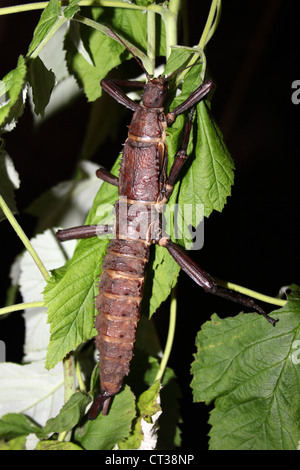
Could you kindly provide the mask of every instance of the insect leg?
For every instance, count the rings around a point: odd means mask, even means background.
[[[88,413],[88,418],[89,420],[93,420],[97,417],[101,410],[103,415],[106,415],[107,413],[111,397],[110,395],[105,392],[100,392],[96,397]]]
[[[100,167],[96,172],[96,175],[98,178],[115,186],[118,186],[119,182],[118,178],[110,173],[109,171],[104,168]]]
[[[205,97],[206,94],[213,88],[214,84],[211,80],[207,80],[194,91],[190,95],[184,102],[179,105],[166,115],[167,123],[169,126],[173,123],[178,115],[183,113],[192,107]]]
[[[90,238],[107,234],[113,233],[113,226],[105,225],[86,225],[82,226],[79,226],[63,230],[60,230],[55,234],[59,241],[65,241],[73,239],[79,239]]]
[[[216,281],[186,254],[184,250],[178,245],[166,238],[162,238],[159,243],[167,248],[169,252],[175,260],[186,273],[199,285],[207,292],[223,297],[249,308],[253,308],[274,326],[277,320],[272,318],[258,305],[249,297],[218,285]]]
[[[188,157],[187,148],[189,141],[192,124],[192,122],[194,111],[193,107],[190,112],[188,120],[185,127],[183,141],[181,149],[177,152],[175,157],[174,162],[170,170],[169,175],[163,188],[162,187],[162,192],[161,199],[168,200],[173,190],[173,186],[179,174],[184,163]]]
[[[145,82],[140,81],[136,80],[123,80],[115,79],[111,79],[109,80],[119,86],[133,88],[144,88],[145,86]]]
[[[113,80],[109,79],[102,79],[100,83],[101,83],[102,88],[113,98],[119,103],[128,108],[134,111],[139,107],[139,104],[129,98]]]

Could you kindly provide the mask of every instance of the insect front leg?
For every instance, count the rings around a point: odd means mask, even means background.
[[[247,296],[223,287],[217,284],[213,277],[201,268],[193,259],[189,257],[183,249],[166,237],[163,237],[159,242],[160,246],[165,246],[171,255],[183,270],[200,286],[207,292],[230,300],[240,304],[248,308],[253,308],[269,322],[274,326],[277,321],[271,317],[258,305],[251,298]]]
[[[191,108],[205,97],[214,86],[213,80],[207,80],[194,91],[190,95],[184,102],[179,105],[166,115],[167,122],[168,126],[174,123],[176,117]]]
[[[160,199],[165,203],[170,197],[173,190],[174,184],[181,170],[183,165],[188,157],[187,148],[189,141],[191,131],[193,115],[194,113],[194,108],[192,108],[190,112],[188,120],[185,127],[183,141],[181,149],[176,153],[175,158],[168,177],[161,191]]]
[[[182,103],[166,115],[167,124],[169,125],[173,124],[177,116],[183,113],[189,109],[191,109],[188,120],[185,127],[183,141],[181,149],[176,154],[175,159],[164,187],[162,189],[160,199],[163,202],[167,202],[172,193],[174,184],[188,156],[187,151],[191,130],[194,111],[194,105],[204,98],[214,85],[212,81],[208,80],[201,85]]]
[[[119,103],[128,108],[134,111],[139,107],[139,104],[129,98],[121,89],[118,85],[118,82],[110,79],[102,79],[100,83],[101,83],[102,88],[113,98]],[[123,81],[121,82],[123,86],[127,83],[127,84],[131,82],[126,82]]]
[[[107,225],[82,225],[84,226],[79,226],[63,230],[59,230],[56,234],[56,236],[60,242],[75,239],[82,239],[95,237],[113,233],[113,226]]]

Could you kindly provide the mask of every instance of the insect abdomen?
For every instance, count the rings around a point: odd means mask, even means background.
[[[100,278],[99,293],[96,299],[96,307],[98,311],[95,324],[98,334],[96,338],[96,346],[100,354],[100,387],[102,396],[108,398],[116,394],[120,389],[124,376],[128,375],[133,352],[137,324],[140,317],[140,307],[143,291],[145,266],[149,256],[149,247],[140,241],[114,239],[110,243],[103,264],[103,270]],[[103,415],[107,411],[103,409]]]

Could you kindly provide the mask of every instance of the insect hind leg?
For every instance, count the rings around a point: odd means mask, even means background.
[[[88,420],[92,420],[96,419],[102,409],[102,415],[107,415],[108,410],[110,402],[112,395],[111,395],[104,391],[99,393],[94,400],[94,401],[88,413]]]

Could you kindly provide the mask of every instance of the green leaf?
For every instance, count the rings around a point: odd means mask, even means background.
[[[156,245],[155,248],[155,256],[153,264],[151,268],[149,267],[149,272],[152,268],[153,273],[152,290],[150,300],[149,317],[151,317],[159,307],[163,301],[165,301],[169,296],[172,289],[176,284],[178,275],[180,271],[180,268],[178,264],[164,247]],[[148,272],[148,276],[152,275]]]
[[[114,397],[108,415],[104,416],[101,413],[96,420],[87,422],[82,429],[77,429],[75,436],[76,440],[87,450],[110,450],[119,442],[124,439],[129,435],[131,428],[131,423],[135,416],[135,399],[133,394],[128,386],[125,386],[123,390]]]
[[[65,39],[66,59],[69,71],[74,74],[80,86],[82,86],[88,100],[93,101],[102,95],[100,84],[101,79],[105,77],[110,70],[121,63],[121,55],[124,50],[123,46],[99,31],[84,27],[80,27],[76,24],[71,24],[69,32]]]
[[[47,69],[42,61],[39,57],[37,57],[30,62],[28,78],[30,84],[32,88],[34,107],[34,111],[36,115],[40,114],[43,118],[45,109],[49,102],[52,90],[55,85],[55,76],[53,72]]]
[[[85,394],[81,392],[75,392],[70,398],[67,402],[62,408],[59,414],[54,418],[50,418],[47,422],[44,428],[44,432],[47,434],[52,433],[57,433],[70,430],[75,427],[85,412],[86,407],[90,401],[90,397]]]
[[[34,31],[33,38],[28,50],[27,56],[30,56],[39,45],[47,36],[49,34],[59,18],[61,14],[61,6],[59,0],[50,0],[47,6],[42,13],[39,21]]]
[[[172,47],[171,49],[171,53],[167,61],[164,71],[164,75],[167,76],[184,67],[191,57],[191,51],[183,48],[180,48],[176,47],[176,48]]]
[[[172,449],[176,446],[180,446],[180,430],[177,424],[180,422],[179,401],[181,395],[175,375],[172,369],[166,368],[162,381],[160,392],[161,407],[163,412],[159,417],[159,427],[157,435],[158,440],[157,449]],[[141,342],[138,337],[143,334],[142,329],[147,327],[147,323],[138,325],[137,336],[137,340],[134,351],[134,356],[131,362],[131,371],[126,381],[130,386],[135,395],[139,397],[151,387],[155,382],[159,368],[160,362],[157,357],[149,356],[149,352],[145,353],[141,348]],[[135,434],[135,427],[133,431]]]
[[[0,444],[0,451],[7,450],[25,450],[26,438],[26,436],[21,436],[10,440],[7,442],[1,441]]]
[[[234,177],[233,171],[234,167],[231,157],[225,145],[221,134],[204,101],[201,101],[197,107],[197,129],[195,149],[196,156],[188,170],[182,183],[180,190],[179,204],[191,204],[195,208],[197,204],[204,204],[204,216],[208,217],[213,210],[222,211],[226,202],[227,197],[230,196]]]
[[[207,100],[201,100],[196,107],[196,113],[187,150],[188,158],[182,171],[182,183],[175,186],[170,203],[178,203],[183,209],[188,203],[191,207],[191,216],[185,215],[185,225],[197,226],[201,219],[201,211],[197,213],[197,205],[204,205],[204,214],[207,218],[213,210],[222,211],[228,196],[230,196],[234,178],[234,164],[224,142],[220,131],[210,112]],[[168,131],[169,136],[167,142],[170,157],[169,168],[173,162],[177,151],[181,148],[186,117],[180,115]],[[201,65],[195,65],[187,74],[183,83],[181,95],[175,98],[170,106],[171,110],[186,99],[201,83]],[[186,50],[178,54],[182,61],[186,55]]]
[[[63,10],[63,13],[66,18],[71,19],[74,15],[76,13],[80,10],[80,6],[79,8],[78,4],[80,0],[71,0],[70,4]]]
[[[14,191],[19,187],[20,183],[19,176],[14,167],[12,160],[6,152],[0,150],[0,194],[13,214],[17,212],[17,210],[15,202]],[[0,222],[6,218],[2,210],[0,208]]]
[[[138,449],[140,446],[144,438],[150,437],[145,435],[143,431],[143,421],[151,423],[150,430],[148,431],[151,436],[151,438],[154,433],[154,427],[156,426],[156,422],[152,424],[152,416],[161,411],[160,405],[158,404],[160,388],[160,381],[155,381],[146,391],[141,394],[138,400],[137,404],[138,414],[138,418],[135,422],[133,431],[129,438],[119,444],[119,449]]]
[[[51,368],[69,352],[80,344],[96,335],[94,327],[94,317],[95,311],[94,306],[97,289],[96,284],[101,271],[101,265],[109,240],[96,238],[79,240],[72,258],[64,267],[54,271],[50,280],[44,291],[45,304],[49,307],[48,314],[48,320],[51,334],[46,363],[46,368]],[[104,183],[101,187],[94,201],[85,224],[102,224],[106,219],[106,208],[111,208],[117,196],[117,187]],[[115,165],[115,171],[119,164],[118,160]]]
[[[60,270],[56,270],[45,289],[44,293],[45,305],[49,306],[48,319],[51,335],[47,355],[46,368],[51,368],[64,357],[69,352],[83,342],[95,336],[96,332],[94,328],[94,298],[96,294],[96,288],[95,283],[100,273],[100,267],[101,261],[105,253],[107,242],[96,238],[95,239],[83,240],[79,242],[72,258],[65,268]]]
[[[39,441],[36,447],[36,450],[63,450],[68,451],[75,450],[83,450],[80,446],[71,442],[62,442],[50,440]]]
[[[14,127],[18,117],[22,114],[25,102],[26,92],[26,67],[24,58],[21,55],[18,60],[18,63],[16,68],[8,73],[3,79],[1,83],[0,110],[0,133],[4,131],[9,131]]]
[[[10,440],[21,436],[25,436],[32,433],[36,433],[38,435],[42,434],[41,429],[32,422],[29,418],[22,414],[14,413],[9,413],[5,415],[0,419],[0,439]]]
[[[215,408],[211,413],[209,422],[212,426],[210,433],[210,449],[232,449],[283,450],[296,449],[300,439],[300,426],[298,417],[300,413],[300,397],[299,392],[300,378],[298,357],[300,330],[300,294],[291,294],[288,302],[283,308],[272,313],[279,321],[274,328],[267,323],[265,319],[255,314],[240,314],[233,318],[220,319],[214,314],[211,321],[204,324],[197,337],[197,352],[192,368],[193,377],[192,386],[195,401],[204,401],[208,403],[215,399]]]

